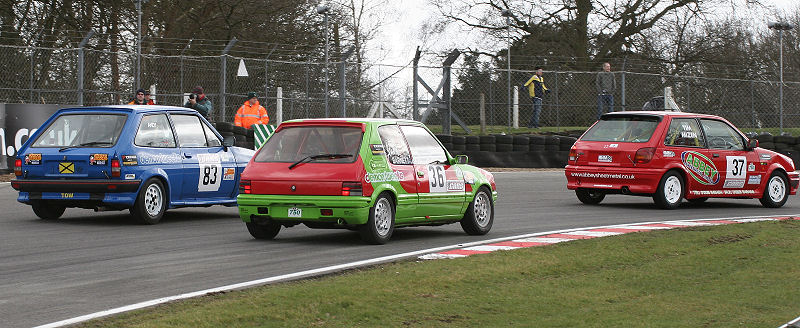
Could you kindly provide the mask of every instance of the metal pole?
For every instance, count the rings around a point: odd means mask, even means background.
[[[93,29],[86,35],[79,45],[78,52],[78,105],[83,107],[84,103],[84,48],[87,43],[94,33]]]
[[[621,79],[621,101],[622,111],[626,111],[626,69],[627,55],[626,55],[623,60],[622,72],[620,73],[622,74]]]
[[[780,119],[780,132],[783,133],[783,86],[784,82],[783,77],[783,54],[782,31],[784,30],[779,30],[779,39],[780,47],[779,45],[780,57],[780,76],[779,97]]]
[[[34,86],[34,50],[30,49],[29,59],[30,63],[29,82],[29,102],[32,103],[34,102],[34,90],[33,92]]]
[[[142,4],[142,0],[137,0],[136,4],[137,14],[138,14],[137,21],[137,40],[136,63],[136,69],[135,88],[137,91],[140,87],[141,81],[140,83],[141,59],[141,30],[142,10],[141,6]]]
[[[325,102],[325,116],[326,118],[330,117],[329,112],[329,79],[328,75],[329,67],[328,69],[329,55],[329,27],[328,29],[329,22],[328,15],[327,11],[324,15],[325,33],[325,70],[324,68],[325,76],[325,91],[324,89],[325,95],[324,94]]]
[[[228,53],[233,46],[238,40],[234,36],[229,42],[224,49],[221,55],[221,64],[220,93],[220,101],[221,115],[220,119],[224,122],[226,117],[226,79],[227,61],[226,57]]]
[[[180,54],[180,91],[181,93],[185,92],[184,86],[183,81],[184,83],[184,55],[185,51],[189,48],[193,39],[190,39],[187,44],[183,49]]]
[[[340,90],[341,110],[341,117],[346,117],[346,63],[344,59],[343,58],[341,65],[341,81]]]
[[[413,80],[412,91],[413,95],[412,104],[412,111],[413,111],[412,115],[414,121],[420,121],[419,112],[418,85],[418,64],[420,57],[421,52],[417,46],[413,63]]]
[[[508,72],[507,91],[508,103],[507,110],[507,121],[508,125],[509,133],[511,132],[511,41],[510,28],[511,19],[509,15],[506,19],[507,25],[507,36],[508,40],[507,59],[507,68]]]

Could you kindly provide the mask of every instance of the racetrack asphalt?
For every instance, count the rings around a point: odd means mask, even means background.
[[[248,281],[426,249],[547,231],[654,221],[771,215],[792,215],[798,213],[797,196],[792,196],[782,209],[766,209],[756,200],[713,200],[701,205],[685,204],[675,211],[655,210],[651,198],[627,196],[608,196],[600,206],[583,206],[566,187],[563,171],[497,172],[496,177],[500,197],[495,207],[496,213],[494,227],[487,236],[467,236],[458,224],[436,227],[421,227],[398,229],[388,244],[380,246],[364,245],[355,232],[343,230],[314,230],[299,226],[282,230],[275,241],[259,241],[252,239],[239,219],[235,208],[215,207],[169,211],[162,223],[152,226],[135,225],[127,217],[127,212],[95,212],[71,208],[61,220],[50,222],[37,219],[28,206],[16,202],[16,192],[6,183],[0,183],[0,254],[0,327],[29,327],[154,299]]]

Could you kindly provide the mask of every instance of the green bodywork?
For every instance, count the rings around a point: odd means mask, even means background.
[[[490,191],[493,202],[497,200],[498,194],[493,188],[489,173],[471,165],[458,163],[459,158],[454,157],[446,151],[448,162],[448,170],[460,172],[457,176],[465,183],[464,191],[431,193],[410,193],[405,191],[398,180],[396,171],[392,171],[386,154],[374,154],[370,145],[382,145],[381,139],[377,131],[378,127],[389,124],[403,124],[427,127],[416,121],[386,119],[355,119],[348,122],[365,123],[365,129],[359,153],[367,175],[377,177],[376,182],[370,182],[374,192],[367,196],[337,196],[238,194],[238,206],[241,219],[245,222],[250,222],[257,218],[273,220],[285,224],[317,222],[323,224],[331,224],[343,227],[366,224],[368,220],[370,209],[375,203],[378,196],[383,193],[389,193],[395,205],[395,226],[435,225],[459,222],[480,187]],[[298,217],[288,217],[287,212],[291,207],[302,208],[302,215]],[[331,209],[334,215],[320,216],[320,209]],[[405,174],[420,174],[415,165],[404,165],[405,168],[416,167]],[[268,214],[259,214],[259,208],[267,209]],[[288,122],[302,122],[308,120],[293,120]]]

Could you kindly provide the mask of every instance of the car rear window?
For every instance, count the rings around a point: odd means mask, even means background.
[[[90,147],[94,148],[99,147],[111,147],[116,144],[128,115],[120,114],[111,114],[83,113],[81,114],[65,114],[58,117],[48,126],[44,132],[40,134],[32,144],[31,147],[35,148],[46,147]]]
[[[360,147],[363,133],[361,127],[339,126],[294,126],[281,129],[271,136],[255,156],[254,162],[280,162],[293,163],[310,156],[325,155],[350,155],[348,156],[336,156],[315,158],[313,162],[334,163],[351,163],[355,161]]]
[[[581,140],[586,141],[630,142],[637,143],[648,142],[660,121],[659,117],[649,116],[623,116],[615,117],[604,117],[585,133]]]

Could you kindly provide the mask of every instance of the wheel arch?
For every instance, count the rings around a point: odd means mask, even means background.
[[[138,192],[141,192],[145,182],[152,178],[159,180],[164,188],[164,196],[166,199],[166,203],[168,204],[168,208],[173,208],[171,193],[172,188],[169,182],[168,176],[166,172],[162,169],[158,168],[153,172],[149,172],[146,178],[142,177],[142,184],[141,184]]]

